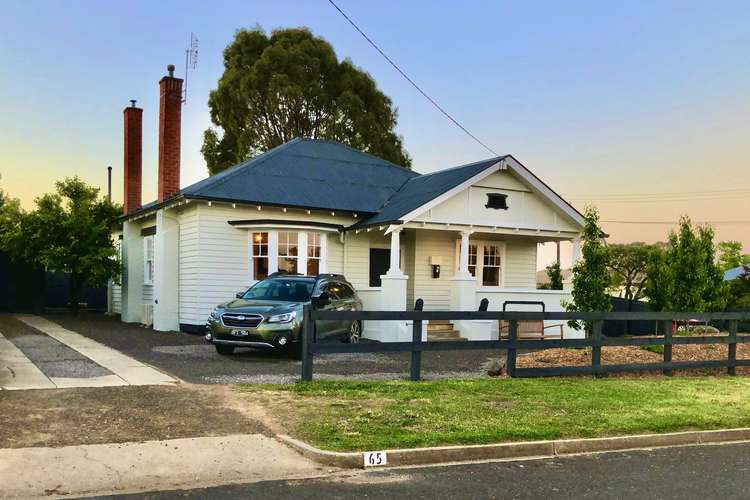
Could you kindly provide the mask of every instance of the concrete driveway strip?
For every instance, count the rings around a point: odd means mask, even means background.
[[[0,334],[0,388],[7,390],[38,389],[53,389],[57,386],[46,376],[27,358],[25,354],[12,343]]]
[[[203,485],[212,485],[280,479],[290,479],[320,476],[328,470],[304,458],[272,438],[258,434],[129,443],[75,446],[55,448],[0,449],[0,497],[38,497],[54,495],[83,495],[97,493],[129,492]]]
[[[67,329],[44,318],[30,315],[20,315],[16,318],[28,325],[41,331],[60,342],[77,351],[91,360],[112,372],[130,385],[159,385],[176,383],[175,379],[120,352]]]

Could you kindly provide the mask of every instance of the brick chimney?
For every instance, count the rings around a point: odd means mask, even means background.
[[[182,89],[183,80],[174,76],[174,64],[167,67],[169,74],[160,80],[159,138],[158,155],[158,201],[162,202],[178,193],[180,188],[180,160]]]
[[[142,120],[143,110],[135,106],[136,100],[131,100],[131,105],[123,110],[124,117],[124,207],[123,212],[126,214],[139,208],[142,204]]]

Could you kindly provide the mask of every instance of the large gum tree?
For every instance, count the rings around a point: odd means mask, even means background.
[[[397,112],[390,98],[380,91],[372,77],[348,60],[339,61],[333,47],[324,39],[313,35],[307,28],[279,29],[268,35],[260,28],[239,30],[231,44],[224,50],[224,71],[215,90],[210,93],[209,106],[213,127],[205,131],[202,152],[212,175],[249,158],[297,137],[328,139],[340,142],[408,168],[412,161],[404,148],[402,139],[395,131]]]

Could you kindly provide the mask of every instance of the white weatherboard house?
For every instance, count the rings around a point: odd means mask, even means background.
[[[329,141],[295,139],[250,160],[181,190],[171,179],[179,178],[179,132],[169,135],[169,104],[160,106],[159,200],[140,207],[140,135],[131,129],[140,126],[138,107],[125,109],[125,206],[122,233],[123,274],[120,285],[111,285],[111,308],[127,322],[151,322],[156,330],[201,331],[212,308],[271,273],[281,270],[306,274],[341,273],[354,285],[367,310],[407,310],[421,297],[425,310],[476,310],[482,299],[488,298],[490,310],[500,310],[505,300],[542,301],[549,311],[562,311],[561,300],[570,298],[568,291],[536,290],[537,246],[544,242],[576,241],[582,228],[583,216],[513,157],[503,156],[423,175],[343,145]],[[408,324],[364,322],[364,336],[381,341],[409,340],[412,334]],[[465,337],[472,339],[498,338],[498,323],[464,321],[453,325]],[[174,77],[163,78],[162,99],[171,97],[164,89]],[[177,140],[177,158],[168,155]]]

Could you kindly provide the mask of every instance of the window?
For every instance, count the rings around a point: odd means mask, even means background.
[[[501,262],[500,253],[500,249],[498,245],[483,245],[483,258],[482,281],[482,286],[500,286],[500,266]]]
[[[287,279],[289,278],[278,279],[272,278],[261,281],[250,288],[243,296],[244,299],[253,300],[265,300],[295,302],[305,302],[310,300],[313,287],[315,282],[311,279]]]
[[[477,244],[469,244],[469,253],[468,266],[469,272],[472,276],[476,277],[477,257]]]
[[[144,237],[144,284],[149,285],[153,285],[154,273],[154,236],[152,235]]]
[[[266,278],[269,273],[269,236],[268,232],[254,232],[252,235],[252,248],[253,270],[253,280],[261,280]]]
[[[346,283],[339,282],[337,283],[339,291],[338,295],[342,299],[350,299],[354,297],[355,293],[353,289]]]
[[[314,276],[318,275],[320,272],[321,248],[321,235],[318,233],[307,233],[307,275]]]
[[[285,271],[289,273],[298,273],[298,232],[279,231],[278,236],[278,271]]]
[[[487,193],[487,203],[484,208],[495,209],[499,209],[508,210],[507,199],[507,195],[498,193]]]

